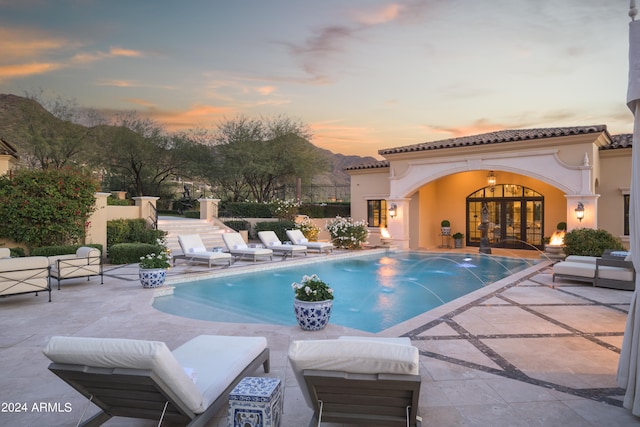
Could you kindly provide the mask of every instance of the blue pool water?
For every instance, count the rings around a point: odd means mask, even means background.
[[[248,273],[177,284],[173,295],[156,298],[153,305],[159,310],[184,317],[211,321],[294,325],[292,282],[301,282],[302,276],[316,274],[334,289],[334,303],[330,323],[375,333],[379,332],[530,266],[534,261],[477,254],[443,254],[439,255],[411,252],[402,252],[322,262],[267,271]]]

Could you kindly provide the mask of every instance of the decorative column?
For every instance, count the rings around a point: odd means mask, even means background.
[[[85,244],[102,244],[102,254],[105,254],[107,242],[107,199],[110,195],[110,193],[103,193],[99,192],[94,194],[95,198],[95,211],[89,216],[88,223],[86,227]]]
[[[390,218],[387,222],[387,228],[391,236],[390,238],[397,247],[401,250],[409,250],[409,205],[410,199],[387,199],[387,205],[396,204],[396,215],[394,218]]]
[[[152,210],[151,206],[156,207],[156,203],[159,197],[151,196],[138,196],[140,197],[135,197],[131,198],[135,201],[135,206],[139,207],[139,218],[148,219],[152,217]]]
[[[201,198],[196,200],[200,203],[200,219],[203,219],[211,223],[213,219],[218,217],[218,206],[221,199]]]

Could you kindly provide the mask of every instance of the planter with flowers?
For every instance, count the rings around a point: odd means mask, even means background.
[[[157,253],[152,253],[140,258],[139,267],[139,278],[143,288],[154,288],[163,286],[166,279],[167,270],[170,266],[170,253],[162,241],[158,241],[161,250]]]
[[[299,326],[304,330],[314,331],[322,329],[328,324],[332,309],[333,297],[333,291],[328,284],[321,280],[316,274],[310,276],[304,275],[301,283],[294,282],[292,285],[295,295],[294,300],[294,312]]]
[[[315,225],[311,219],[307,217],[301,223],[297,224],[297,228],[299,228],[303,234],[310,242],[314,242],[318,240],[318,236],[320,228]]]
[[[359,249],[363,243],[365,243],[369,235],[366,221],[355,221],[351,218],[343,218],[338,216],[326,224],[327,231],[330,233],[331,239],[334,245],[339,248],[352,249]]]

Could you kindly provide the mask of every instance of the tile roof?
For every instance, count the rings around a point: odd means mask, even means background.
[[[382,160],[384,161],[379,161],[374,163],[370,163],[355,165],[345,168],[344,167],[345,172],[347,170],[354,170],[373,169],[380,168],[389,167],[390,163],[386,160]]]
[[[611,149],[623,148],[627,148],[632,147],[632,140],[633,134],[621,134],[617,135],[613,135],[611,138],[611,144],[601,147],[602,150]]]
[[[381,155],[424,151],[438,149],[492,144],[525,140],[531,140],[544,138],[559,137],[582,134],[606,132],[606,125],[596,125],[594,126],[586,126],[532,129],[505,130],[476,135],[453,138],[437,141],[428,142],[406,146],[379,150],[378,153]]]

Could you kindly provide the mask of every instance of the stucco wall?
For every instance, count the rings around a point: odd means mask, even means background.
[[[606,229],[614,235],[621,238],[624,243],[628,245],[628,236],[623,235],[624,230],[623,226],[624,216],[623,192],[628,191],[631,183],[631,148],[608,150],[601,152],[601,172],[599,180],[599,184],[596,190],[600,195],[599,203],[598,224],[599,228]]]

